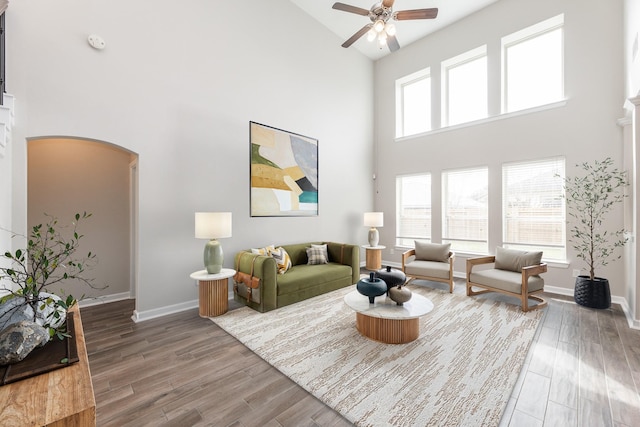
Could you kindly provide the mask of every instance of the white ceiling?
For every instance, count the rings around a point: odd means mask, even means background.
[[[404,21],[394,21],[397,31],[396,37],[401,48],[417,40],[491,4],[499,0],[397,0],[392,7],[394,11],[430,8],[436,7],[440,10],[436,19]],[[350,37],[370,21],[368,17],[332,9],[335,0],[289,0],[340,37],[344,41]],[[390,53],[388,48],[379,49],[376,42],[368,42],[365,35],[348,49],[357,49],[374,61]],[[376,0],[340,0],[340,2],[369,10]]]

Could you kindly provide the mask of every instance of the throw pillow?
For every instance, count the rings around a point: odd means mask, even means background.
[[[520,273],[523,267],[541,264],[541,262],[543,251],[538,251],[534,252],[509,249],[497,247],[494,268],[504,270]]]
[[[444,244],[440,244],[417,241],[414,241],[415,245],[416,260],[432,261],[441,262],[447,262],[449,258],[450,247],[451,245],[450,243]]]
[[[269,253],[275,249],[275,245],[268,245],[268,246],[261,248],[251,248],[252,255],[253,254],[261,255],[265,255],[267,256],[271,254]]]
[[[311,265],[325,264],[329,262],[328,261],[326,255],[326,251],[320,247],[314,245],[314,246],[310,247],[306,249],[308,260],[308,264]]]
[[[289,255],[283,247],[279,247],[270,251],[271,256],[275,259],[278,267],[278,274],[284,274],[287,270],[291,268],[292,264],[291,259]]]
[[[316,248],[322,249],[325,257],[328,263],[329,259],[327,244],[315,245],[317,244],[311,244],[311,247]]]

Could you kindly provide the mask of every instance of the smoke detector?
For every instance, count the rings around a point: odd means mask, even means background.
[[[105,48],[106,44],[104,40],[99,36],[95,34],[92,34],[88,36],[88,42],[90,46],[98,50],[101,50]]]

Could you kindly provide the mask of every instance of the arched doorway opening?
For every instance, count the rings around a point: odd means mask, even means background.
[[[29,231],[35,225],[48,222],[47,214],[57,218],[60,225],[69,224],[77,213],[89,212],[93,215],[81,225],[80,231],[83,236],[80,247],[81,252],[96,253],[98,262],[94,269],[89,273],[98,286],[108,286],[103,289],[89,289],[77,283],[68,283],[61,285],[61,292],[78,297],[84,296],[81,306],[135,297],[136,292],[137,226],[137,154],[107,142],[75,137],[56,137],[29,138],[27,142],[27,226]],[[49,289],[58,293],[59,289]]]

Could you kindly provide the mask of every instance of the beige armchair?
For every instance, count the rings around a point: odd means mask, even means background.
[[[402,254],[402,270],[408,278],[407,283],[417,279],[427,280],[445,283],[449,285],[449,292],[452,293],[454,289],[453,264],[456,255],[450,251],[450,244],[438,244],[415,241],[416,248],[407,251]]]
[[[521,300],[522,310],[526,312],[546,306],[547,302],[541,296],[535,295],[544,291],[544,280],[538,275],[547,271],[547,264],[541,262],[542,252],[532,252],[512,250],[498,247],[495,256],[487,256],[467,259],[466,266],[466,292],[469,297],[489,292],[497,292],[516,297]],[[494,264],[493,268],[473,270],[475,267],[487,264]],[[529,306],[530,299],[539,303],[533,306]],[[473,287],[482,288],[479,292]]]

